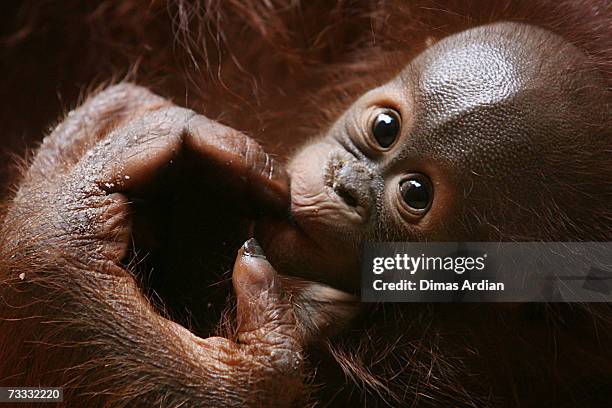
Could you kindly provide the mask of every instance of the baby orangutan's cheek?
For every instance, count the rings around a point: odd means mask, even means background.
[[[307,147],[298,154],[291,163],[288,169],[291,177],[291,212],[293,219],[300,228],[315,241],[339,241],[350,241],[356,237],[361,226],[362,217],[337,194],[333,188],[332,164],[338,157],[347,156],[346,152],[334,143],[321,142]]]

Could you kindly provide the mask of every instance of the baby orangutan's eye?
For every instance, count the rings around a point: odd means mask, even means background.
[[[381,148],[386,149],[393,145],[399,134],[401,125],[401,120],[398,112],[391,109],[384,109],[374,115],[371,126],[371,133],[373,138]]]
[[[410,210],[422,214],[428,211],[431,205],[433,194],[433,189],[428,178],[419,174],[414,174],[401,181],[399,190],[404,203],[408,206]]]

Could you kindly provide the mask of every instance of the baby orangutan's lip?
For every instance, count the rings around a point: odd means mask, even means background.
[[[324,189],[332,201],[337,203],[339,207],[338,212],[342,213],[355,224],[366,222],[369,215],[368,204],[354,198],[355,194],[346,189],[346,187],[336,184],[324,187]]]

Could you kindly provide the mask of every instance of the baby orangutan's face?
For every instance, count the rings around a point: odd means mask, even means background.
[[[572,115],[593,116],[592,112],[583,112],[581,86],[588,87],[591,78],[575,69],[569,75],[567,67],[580,65],[584,57],[577,49],[552,34],[534,27],[510,23],[500,23],[463,32],[437,43],[414,60],[392,81],[363,95],[336,122],[322,138],[302,149],[290,162],[291,188],[291,216],[289,221],[273,221],[259,225],[258,234],[270,260],[281,272],[323,281],[349,291],[357,290],[359,282],[359,252],[364,241],[423,240],[433,241],[498,239],[494,233],[521,234],[527,219],[553,198],[545,183],[562,169],[550,153],[552,146],[563,146],[588,137],[588,133],[573,123]],[[540,45],[545,41],[558,52],[547,56]]]

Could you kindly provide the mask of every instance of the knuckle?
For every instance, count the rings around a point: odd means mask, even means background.
[[[127,83],[122,83],[107,88],[95,94],[88,99],[78,111],[82,117],[82,122],[93,121],[99,123],[92,123],[91,126],[96,126],[103,129],[109,126],[102,126],[104,122],[112,123],[125,120],[137,115],[139,111],[146,111],[156,106],[163,105],[164,99],[154,94],[147,89],[139,86]]]
[[[126,128],[130,134],[133,133],[140,135],[135,141],[136,144],[153,137],[167,134],[175,136],[183,136],[188,130],[188,124],[190,119],[196,113],[189,109],[173,105],[163,106],[148,112],[139,120],[128,125]],[[143,127],[147,129],[147,133],[142,131]]]
[[[241,148],[242,143],[240,139],[241,133],[234,130],[220,123],[210,119],[206,116],[194,113],[192,117],[190,117],[186,127],[186,132],[193,135],[197,138],[204,139],[209,143],[217,147],[231,151],[236,151]]]
[[[117,101],[126,104],[132,101],[145,101],[155,99],[162,99],[161,97],[153,93],[147,88],[128,82],[123,82],[118,84],[112,85],[104,89],[93,95],[92,100],[108,100]]]
[[[262,368],[271,372],[284,373],[298,373],[302,366],[303,359],[301,346],[297,340],[297,330],[294,325],[287,324],[283,325],[274,324],[273,326],[253,330],[243,334],[241,340],[248,343],[248,349],[250,353],[258,358]]]
[[[117,128],[141,116],[148,111],[156,110],[171,103],[143,87],[128,83],[122,83],[109,87],[91,95],[82,105],[70,111],[43,141],[31,166],[41,173],[57,171],[63,171],[78,162],[82,155],[94,146],[101,140],[106,139]]]
[[[236,346],[232,341],[226,338],[219,336],[212,336],[214,337],[209,337],[202,340],[201,343],[202,346],[207,347],[218,349],[224,351],[228,351],[232,349]]]
[[[283,378],[290,377],[297,377],[301,376],[303,372],[304,360],[302,351],[294,349],[292,345],[282,344],[274,344],[270,350],[270,346],[261,347],[262,345],[251,348],[250,353],[255,358],[258,363],[258,369],[264,377],[278,377]]]
[[[170,119],[181,119],[185,120],[185,124],[188,121],[186,117],[190,117],[195,114],[195,112],[187,108],[182,107],[174,105],[170,105],[168,106],[160,107],[156,112],[157,115]]]

